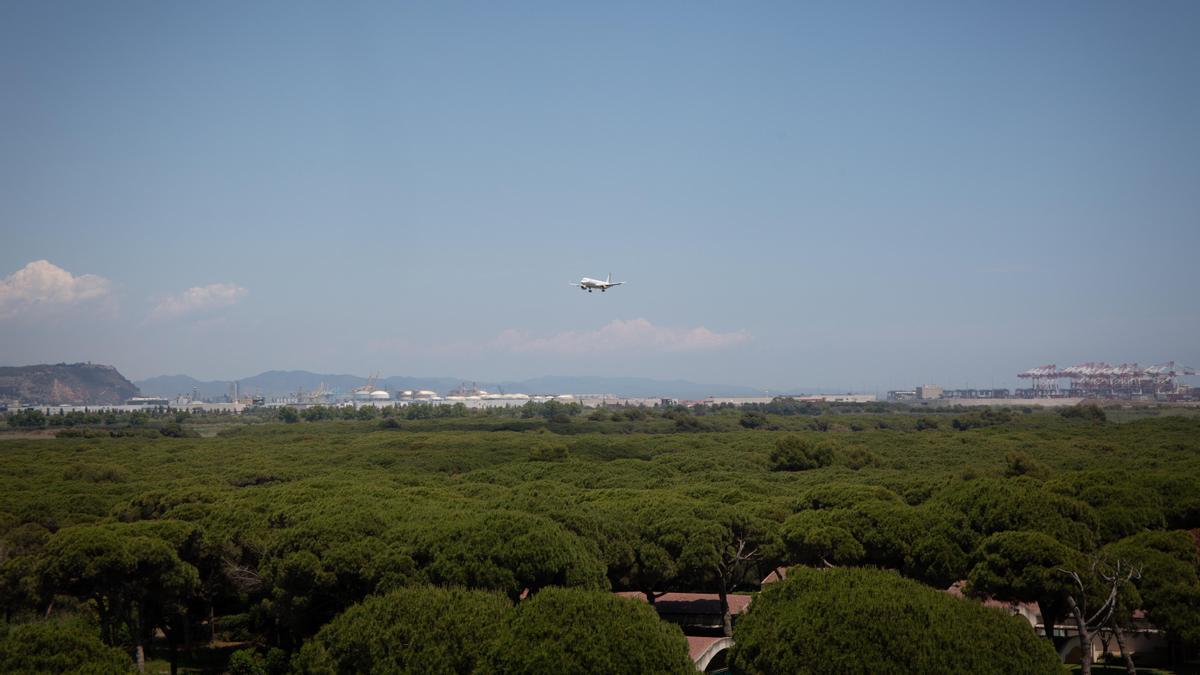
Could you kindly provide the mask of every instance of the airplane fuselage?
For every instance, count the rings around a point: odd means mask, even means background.
[[[581,289],[589,292],[598,289],[604,292],[609,288],[623,284],[625,282],[611,282],[611,275],[605,280],[600,280],[587,277],[583,277],[576,285]]]

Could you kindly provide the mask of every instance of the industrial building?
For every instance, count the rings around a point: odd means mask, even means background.
[[[913,401],[929,401],[942,399],[945,395],[945,390],[939,385],[929,384],[925,384],[910,390],[892,390],[887,393],[887,400],[892,402]]]
[[[162,397],[134,397],[125,401],[124,405],[129,406],[152,407],[161,407],[165,408],[169,406],[171,402],[167,399]]]
[[[1200,388],[1190,386],[1179,379],[1198,375],[1196,369],[1170,362],[1143,367],[1135,363],[1112,365],[1101,362],[1090,362],[1063,368],[1050,364],[1019,373],[1017,377],[1028,382],[1029,386],[1011,391],[1007,389],[966,389],[946,390],[937,385],[926,384],[911,390],[888,391],[887,400],[897,402],[951,400],[957,405],[988,404],[1012,404],[1035,399],[1042,405],[1057,405],[1091,399],[1170,402],[1200,401]]]
[[[942,398],[944,391],[942,387],[938,385],[928,384],[916,387],[916,398],[919,400],[934,400]]]
[[[1102,362],[1089,362],[1060,369],[1054,363],[1018,373],[1018,378],[1029,381],[1030,387],[1017,390],[1017,396],[1024,398],[1052,398],[1067,397],[1092,399],[1143,400],[1172,401],[1196,400],[1198,396],[1196,389],[1179,382],[1178,377],[1197,375],[1196,368],[1178,365],[1174,361],[1143,367],[1135,363],[1112,365]]]

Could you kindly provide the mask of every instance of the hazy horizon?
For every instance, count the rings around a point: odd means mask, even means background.
[[[753,8],[689,3],[572,5],[125,3],[106,5],[10,2],[0,8],[0,364],[85,361],[112,364],[133,381],[169,373],[225,381],[272,369],[518,381],[548,375],[631,376],[778,389],[810,387],[871,392],[936,382],[948,388],[1017,386],[1016,373],[1039,365],[1103,361],[1200,365],[1200,311],[1194,259],[1200,247],[1200,87],[1200,3],[764,3]],[[584,293],[567,283],[609,273],[629,283],[606,293]]]

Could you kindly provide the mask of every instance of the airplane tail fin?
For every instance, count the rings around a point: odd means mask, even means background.
[[[606,281],[606,283],[611,283],[611,272],[609,272]]]

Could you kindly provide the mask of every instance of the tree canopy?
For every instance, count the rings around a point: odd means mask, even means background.
[[[650,606],[642,602],[599,592],[559,588],[550,588],[519,604],[507,630],[499,641],[492,665],[498,673],[551,673],[572,674],[601,673],[695,673],[684,636],[678,627],[662,621]]]
[[[870,569],[827,569],[795,568],[785,580],[760,593],[737,624],[731,661],[737,671],[748,673],[867,673],[890,672],[1062,673],[1055,651],[1043,640],[1037,638],[1027,623],[1017,617],[939,592],[890,572]]]
[[[134,654],[140,645],[185,654],[210,641],[249,642],[257,648],[238,657],[242,667],[278,669],[328,626],[374,597],[431,586],[495,593],[522,608],[566,588],[592,592],[635,591],[652,601],[664,592],[752,593],[777,566],[881,567],[939,590],[967,578],[969,592],[1005,600],[1035,600],[1061,621],[1071,579],[1059,569],[1084,570],[1093,559],[1121,560],[1141,571],[1121,596],[1122,618],[1139,609],[1182,648],[1200,643],[1200,579],[1191,529],[1200,527],[1200,418],[1147,411],[1109,409],[1104,423],[1035,410],[995,412],[781,401],[760,407],[672,406],[581,411],[576,404],[481,412],[458,406],[423,405],[379,412],[392,426],[361,418],[354,408],[307,408],[289,423],[280,411],[262,410],[234,417],[164,413],[51,415],[45,424],[63,435],[27,439],[28,431],[0,432],[0,607],[9,626],[76,616],[106,644]]]
[[[797,436],[784,436],[777,440],[769,458],[771,469],[779,471],[800,471],[828,466],[832,462],[833,454],[829,447],[815,445],[809,441]]]
[[[482,669],[498,635],[504,628],[512,609],[508,600],[501,593],[418,586],[398,590],[370,598],[352,607],[328,623],[303,648],[293,665],[296,672],[313,674],[338,673],[471,673]]]
[[[96,628],[79,619],[39,621],[7,627],[0,625],[0,672],[40,675],[119,673],[128,671],[131,665],[128,655],[121,649],[107,646],[100,641]]]

